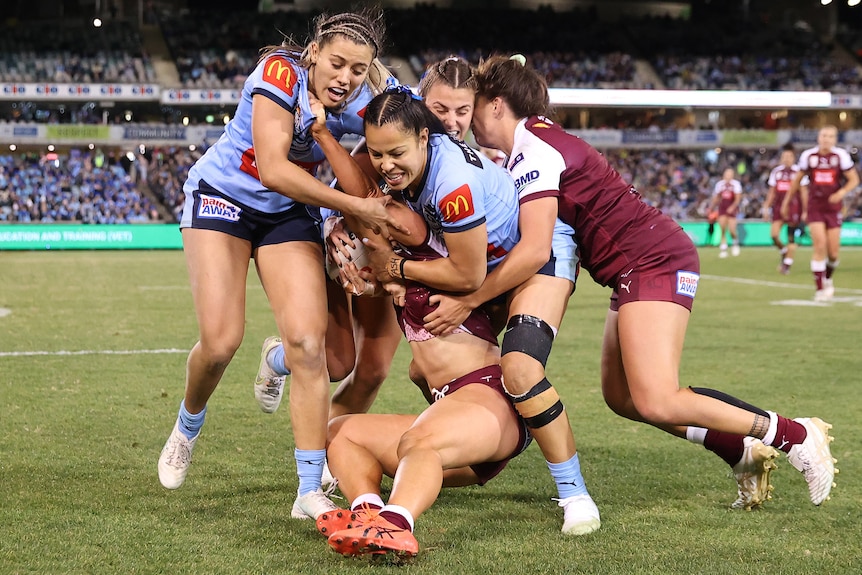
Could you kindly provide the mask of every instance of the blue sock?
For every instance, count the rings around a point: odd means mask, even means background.
[[[579,495],[588,495],[584,480],[581,473],[578,455],[577,452],[572,458],[567,461],[559,463],[554,463],[546,462],[553,478],[557,486],[558,492],[561,499]]]
[[[203,425],[207,408],[205,407],[199,414],[192,414],[187,411],[183,400],[181,404],[179,412],[179,430],[189,439],[191,439],[198,435]]]
[[[326,454],[325,449],[317,450],[305,450],[295,449],[294,455],[296,460],[297,472],[299,479],[299,487],[298,494],[301,496],[320,489],[321,485],[321,478]]]
[[[284,360],[284,354],[285,356],[283,345],[279,345],[272,349],[267,356],[267,360],[271,368],[280,375],[290,375],[290,370],[285,367]]]

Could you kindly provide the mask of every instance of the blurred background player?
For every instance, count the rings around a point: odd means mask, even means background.
[[[739,255],[740,249],[737,231],[737,218],[738,208],[742,195],[742,188],[740,182],[734,178],[735,173],[733,168],[726,168],[723,173],[722,178],[715,184],[711,201],[708,209],[709,213],[717,208],[720,233],[720,248],[719,257],[727,258],[727,234],[731,239],[731,253],[734,257]]]
[[[785,197],[799,169],[795,162],[795,154],[792,144],[787,144],[781,152],[779,165],[773,168],[770,173],[768,179],[769,190],[763,206],[763,219],[771,219],[771,239],[780,253],[780,263],[778,269],[781,273],[786,275],[792,266],[797,245],[796,236],[801,227],[801,204],[797,196],[790,202],[788,217],[786,221],[782,215],[781,210]],[[783,243],[780,236],[781,230],[786,222],[787,244]]]
[[[846,150],[837,147],[838,131],[835,126],[827,125],[818,130],[817,146],[803,151],[799,159],[799,171],[794,178],[782,204],[781,213],[786,220],[790,216],[791,205],[802,184],[803,177],[808,176],[808,194],[802,193],[802,220],[807,223],[812,243],[811,270],[813,274],[816,289],[814,299],[818,301],[828,301],[834,296],[833,275],[839,263],[840,233],[842,221],[843,198],[858,186],[860,180],[852,158]]]

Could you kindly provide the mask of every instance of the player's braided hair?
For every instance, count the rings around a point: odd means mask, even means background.
[[[409,87],[396,85],[388,88],[369,102],[364,117],[364,126],[381,126],[392,123],[397,124],[406,132],[418,135],[423,129],[428,128],[430,133],[447,133],[442,123],[426,106],[422,99],[411,93]]]
[[[385,29],[382,12],[378,10],[365,10],[359,13],[347,12],[330,16],[324,13],[315,18],[315,27],[312,39],[322,45],[326,45],[334,36],[343,36],[358,44],[372,46],[374,58],[381,52]]]
[[[310,47],[312,43],[317,43],[319,47],[325,45],[337,37],[343,37],[357,44],[371,47],[375,63],[382,49],[385,35],[385,27],[382,10],[367,8],[359,12],[349,12],[332,15],[323,12],[314,19],[313,30],[308,41],[305,46],[301,46],[290,36],[285,36],[280,46],[267,46],[261,49],[261,55],[259,61],[264,59],[276,51],[288,51],[296,57],[300,65],[307,68],[311,65],[310,54]]]
[[[467,88],[475,92],[476,84],[473,67],[463,58],[453,55],[429,66],[420,80],[418,91],[425,98],[432,86],[439,82],[443,82],[449,87],[455,89]]]
[[[550,105],[547,82],[543,76],[533,69],[526,66],[524,57],[493,56],[479,64],[476,74],[477,95],[490,100],[499,97],[505,101],[517,117],[526,117],[534,115],[549,115]]]

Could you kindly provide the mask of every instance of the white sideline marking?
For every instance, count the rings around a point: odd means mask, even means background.
[[[813,291],[813,285],[805,285],[781,282],[757,280],[746,278],[731,277],[702,274],[700,278],[752,285],[783,288],[797,289],[801,289],[809,291]],[[836,287],[834,291],[850,294],[862,295],[862,289],[857,289]]]
[[[8,308],[6,308],[0,307],[0,318],[5,317],[11,314],[12,310]]]
[[[128,355],[151,354],[173,354],[188,353],[189,349],[165,348],[166,349],[122,350],[90,350],[68,351],[64,350],[56,351],[28,351],[6,352],[0,352],[0,357],[16,357],[39,356],[70,356],[93,355]]]

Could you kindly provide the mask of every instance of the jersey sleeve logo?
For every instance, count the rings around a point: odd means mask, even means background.
[[[469,185],[465,184],[447,195],[438,203],[438,207],[442,216],[443,221],[450,223],[456,222],[464,219],[474,214],[475,212],[473,200]]]
[[[357,112],[357,116],[364,120],[364,117],[367,109],[367,105]]]
[[[266,61],[263,73],[263,80],[286,93],[292,98],[294,95],[294,88],[297,82],[298,77],[292,63],[285,58],[280,56],[273,56]]]

